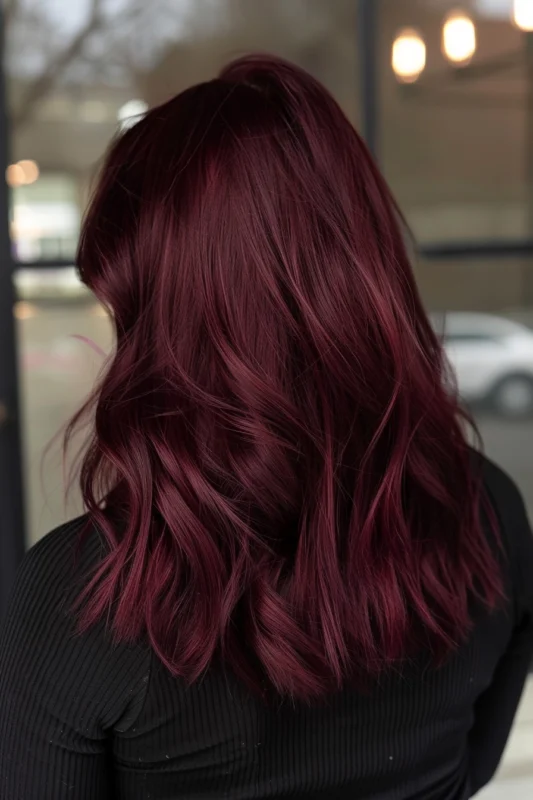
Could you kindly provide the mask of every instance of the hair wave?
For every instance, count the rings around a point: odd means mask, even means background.
[[[83,419],[93,414],[93,432],[81,467],[81,487],[90,521],[104,533],[110,547],[83,595],[82,628],[109,614],[116,636],[129,641],[146,635],[159,658],[175,674],[193,682],[219,657],[251,686],[309,700],[350,680],[364,681],[423,649],[439,662],[465,637],[470,627],[472,598],[494,607],[501,587],[497,563],[480,525],[479,494],[456,398],[444,390],[444,356],[419,299],[405,246],[399,210],[364,144],[326,89],[299,68],[272,57],[249,56],[229,64],[215,80],[195,86],[150,112],[112,145],[83,226],[78,261],[83,280],[110,311],[116,328],[116,349],[92,398],[71,423],[66,442]]]

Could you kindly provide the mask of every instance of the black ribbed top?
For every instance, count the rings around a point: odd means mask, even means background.
[[[346,689],[313,706],[294,705],[286,700],[264,705],[219,666],[213,666],[202,681],[190,687],[170,675],[145,645],[115,646],[103,625],[77,637],[70,609],[79,590],[80,578],[100,559],[103,545],[97,532],[89,536],[75,568],[74,552],[83,519],[67,524],[48,535],[27,554],[19,573],[0,643],[0,800],[185,800],[189,798],[378,798],[382,800],[457,800],[468,797],[490,779],[500,759],[518,703],[533,650],[533,541],[521,498],[512,482],[497,467],[485,462],[485,483],[498,513],[509,558],[506,576],[509,602],[505,610],[477,621],[469,641],[439,670],[416,662],[383,680],[369,693]]]

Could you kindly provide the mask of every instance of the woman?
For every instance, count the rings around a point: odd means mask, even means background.
[[[417,294],[395,203],[364,145],[330,95],[311,76],[276,58],[248,57],[228,65],[216,80],[193,87],[147,115],[113,143],[82,231],[78,262],[83,280],[109,310],[116,330],[116,348],[92,400],[72,426],[94,411],[93,434],[82,465],[81,486],[88,515],[51,533],[28,553],[19,574],[3,636],[0,659],[0,791],[2,800],[62,800],[307,797],[446,800],[469,797],[490,779],[501,757],[525,679],[533,645],[533,542],[520,496],[507,476],[468,447],[456,398],[444,392],[444,358]]]

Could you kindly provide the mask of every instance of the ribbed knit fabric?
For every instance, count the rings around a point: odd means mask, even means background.
[[[491,778],[502,753],[522,690],[533,648],[533,541],[520,496],[509,478],[487,462],[484,467],[486,486],[496,506],[510,560],[506,575],[509,604],[502,612],[478,620],[469,641],[439,670],[415,662],[383,680],[369,693],[347,689],[310,708],[280,700],[265,706],[219,666],[213,666],[202,682],[189,687],[172,677],[145,645],[115,646],[102,625],[81,636],[76,636],[70,608],[85,574],[100,559],[102,543],[97,532],[89,537],[74,570],[74,550],[83,520],[72,522],[51,533],[29,552],[20,570],[0,642],[0,800],[186,800],[190,798],[335,798],[394,800],[458,800],[469,797]]]

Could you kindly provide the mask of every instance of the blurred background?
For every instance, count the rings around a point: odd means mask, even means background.
[[[0,104],[0,154],[6,174],[0,190],[0,537],[3,585],[7,585],[20,552],[79,508],[75,493],[65,508],[63,463],[57,433],[86,395],[103,361],[90,342],[108,352],[112,346],[109,322],[100,307],[78,282],[74,259],[80,223],[98,163],[113,135],[149,108],[195,82],[212,77],[225,60],[249,50],[271,51],[297,62],[325,83],[365,136],[394,192],[420,247],[412,258],[422,294],[455,368],[461,394],[474,411],[488,452],[518,481],[533,517],[533,0],[170,0],[3,0],[4,68]],[[499,780],[485,797],[533,798],[533,701],[530,690]]]

